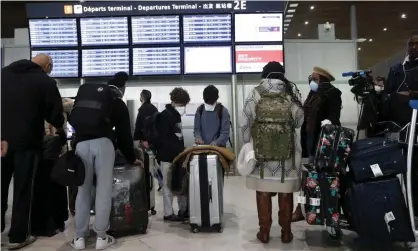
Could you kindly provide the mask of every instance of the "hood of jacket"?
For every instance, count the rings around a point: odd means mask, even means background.
[[[260,84],[267,90],[270,92],[276,92],[274,93],[284,92],[285,90],[285,86],[284,82],[278,79],[262,79]]]
[[[20,60],[13,63],[8,66],[8,68],[12,71],[16,73],[33,72],[43,72],[43,69],[37,64],[32,62],[32,61],[24,59],[25,60]]]

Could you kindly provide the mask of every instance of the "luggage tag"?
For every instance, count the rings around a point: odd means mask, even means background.
[[[386,222],[387,227],[389,234],[391,231],[391,227],[389,225],[390,222],[396,220],[396,219],[392,211],[387,213],[386,213],[384,217],[385,222]]]
[[[298,204],[306,204],[306,197],[302,196],[297,196],[297,198],[296,199]]]
[[[378,177],[383,176],[383,173],[379,165],[380,164],[372,164],[374,165],[370,165],[370,167],[375,177]]]
[[[320,206],[320,203],[321,199],[319,198],[310,198],[309,201],[311,206]]]

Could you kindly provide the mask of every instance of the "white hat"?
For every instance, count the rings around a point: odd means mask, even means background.
[[[256,162],[255,155],[252,142],[248,143],[246,143],[242,148],[239,154],[237,162],[237,167],[239,174],[243,176],[247,176],[252,173],[255,167]]]

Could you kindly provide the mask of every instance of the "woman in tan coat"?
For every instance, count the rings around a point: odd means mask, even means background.
[[[300,133],[296,129],[301,127],[304,118],[300,94],[295,85],[287,80],[284,76],[284,68],[279,62],[270,62],[263,69],[262,77],[263,79],[260,85],[253,89],[247,98],[244,105],[244,116],[243,135],[244,143],[254,142],[254,149],[257,151],[254,132],[254,124],[259,123],[263,117],[257,118],[257,114],[266,114],[266,118],[273,114],[277,114],[277,109],[273,109],[269,112],[262,113],[258,106],[264,96],[278,96],[285,97],[286,100],[280,99],[283,103],[277,102],[277,105],[289,105],[288,112],[290,116],[289,121],[293,140],[289,141],[284,140],[288,148],[287,160],[279,161],[257,161],[256,167],[246,180],[246,188],[256,191],[257,207],[260,228],[257,237],[262,243],[268,243],[270,238],[270,230],[272,222],[272,197],[278,192],[279,208],[279,224],[282,228],[281,233],[281,238],[283,243],[288,243],[292,241],[293,237],[291,230],[291,226],[293,206],[293,193],[300,190],[301,155],[302,151],[300,143]],[[264,145],[274,143],[268,141],[269,139],[263,138]],[[285,145],[281,140],[280,146]],[[268,130],[268,127],[259,127]],[[277,135],[277,132],[271,133]],[[287,135],[285,132],[281,135]],[[275,97],[273,100],[278,101]]]

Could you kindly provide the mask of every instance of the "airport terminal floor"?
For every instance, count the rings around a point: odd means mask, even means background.
[[[356,240],[356,234],[351,232],[344,232],[344,236],[341,242],[332,241],[323,227],[309,226],[306,222],[293,223],[292,228],[295,238],[291,244],[283,244],[280,240],[280,230],[277,213],[273,213],[272,238],[269,244],[261,244],[255,237],[258,230],[258,222],[254,191],[245,189],[245,177],[226,177],[224,195],[224,233],[210,232],[191,233],[189,225],[178,223],[163,223],[162,206],[162,192],[156,192],[156,205],[157,215],[152,216],[147,234],[126,237],[117,239],[117,244],[105,250],[114,251],[211,251],[259,251],[263,250],[286,251],[365,251],[373,250],[380,251],[404,251],[408,250],[400,245],[386,248],[372,249],[360,246]],[[32,245],[21,250],[26,251],[69,251],[74,250],[67,244],[73,235],[72,221],[68,220],[66,231],[50,238],[40,238]],[[90,237],[87,241],[86,250],[94,250],[94,238]],[[7,243],[7,229],[2,236],[2,251],[3,243]],[[10,223],[11,210],[7,211],[6,225]],[[277,197],[273,205],[273,212],[278,212]]]

